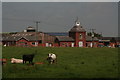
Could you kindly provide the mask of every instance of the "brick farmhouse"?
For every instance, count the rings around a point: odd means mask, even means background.
[[[120,46],[120,39],[119,41],[118,37],[100,37],[88,36],[86,31],[81,25],[78,19],[77,21],[76,19],[75,24],[69,31],[70,32],[62,32],[64,33],[58,32],[59,33],[52,32],[54,33],[36,32],[36,31],[33,27],[29,27],[25,30],[23,32],[9,33],[5,34],[7,33],[2,33],[0,39],[0,43],[1,45],[10,46],[14,46],[31,47],[39,46],[46,47],[100,47],[104,46],[111,47],[116,47]]]

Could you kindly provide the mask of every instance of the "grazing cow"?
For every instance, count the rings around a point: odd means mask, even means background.
[[[24,60],[20,59],[11,58],[11,63],[23,63],[23,61]]]
[[[2,46],[6,47],[8,45],[5,44]]]
[[[57,58],[55,54],[51,53],[49,53],[47,59],[50,65],[51,64],[56,63],[57,62]]]
[[[33,54],[27,54],[22,56],[23,60],[23,64],[27,62],[25,61],[29,61],[29,63],[33,63],[32,62],[35,55]]]

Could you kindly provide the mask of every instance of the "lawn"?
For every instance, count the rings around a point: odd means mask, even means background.
[[[9,60],[6,65],[3,65],[3,78],[117,78],[118,76],[118,49],[116,48],[69,48],[71,47],[65,48],[53,48],[49,47],[45,48],[41,47],[33,47],[29,48],[17,47],[3,47],[2,50],[2,54],[3,58],[5,58],[9,59]],[[42,62],[45,64],[36,64],[32,66],[28,66],[27,64],[11,64],[10,62],[10,58],[14,57],[15,58],[22,58],[22,55],[25,54],[35,53],[37,50],[37,54],[35,56],[33,61],[36,62]],[[57,64],[49,65],[48,64],[46,60],[47,55],[49,52],[53,52],[53,53],[57,54],[58,60],[57,59]]]

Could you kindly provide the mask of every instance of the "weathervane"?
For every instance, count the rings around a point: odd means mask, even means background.
[[[80,22],[78,18],[78,16],[75,22],[75,25],[78,26],[80,26]]]

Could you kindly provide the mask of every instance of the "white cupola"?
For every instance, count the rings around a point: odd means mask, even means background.
[[[78,16],[75,22],[75,26],[80,26],[80,21],[78,20]]]

